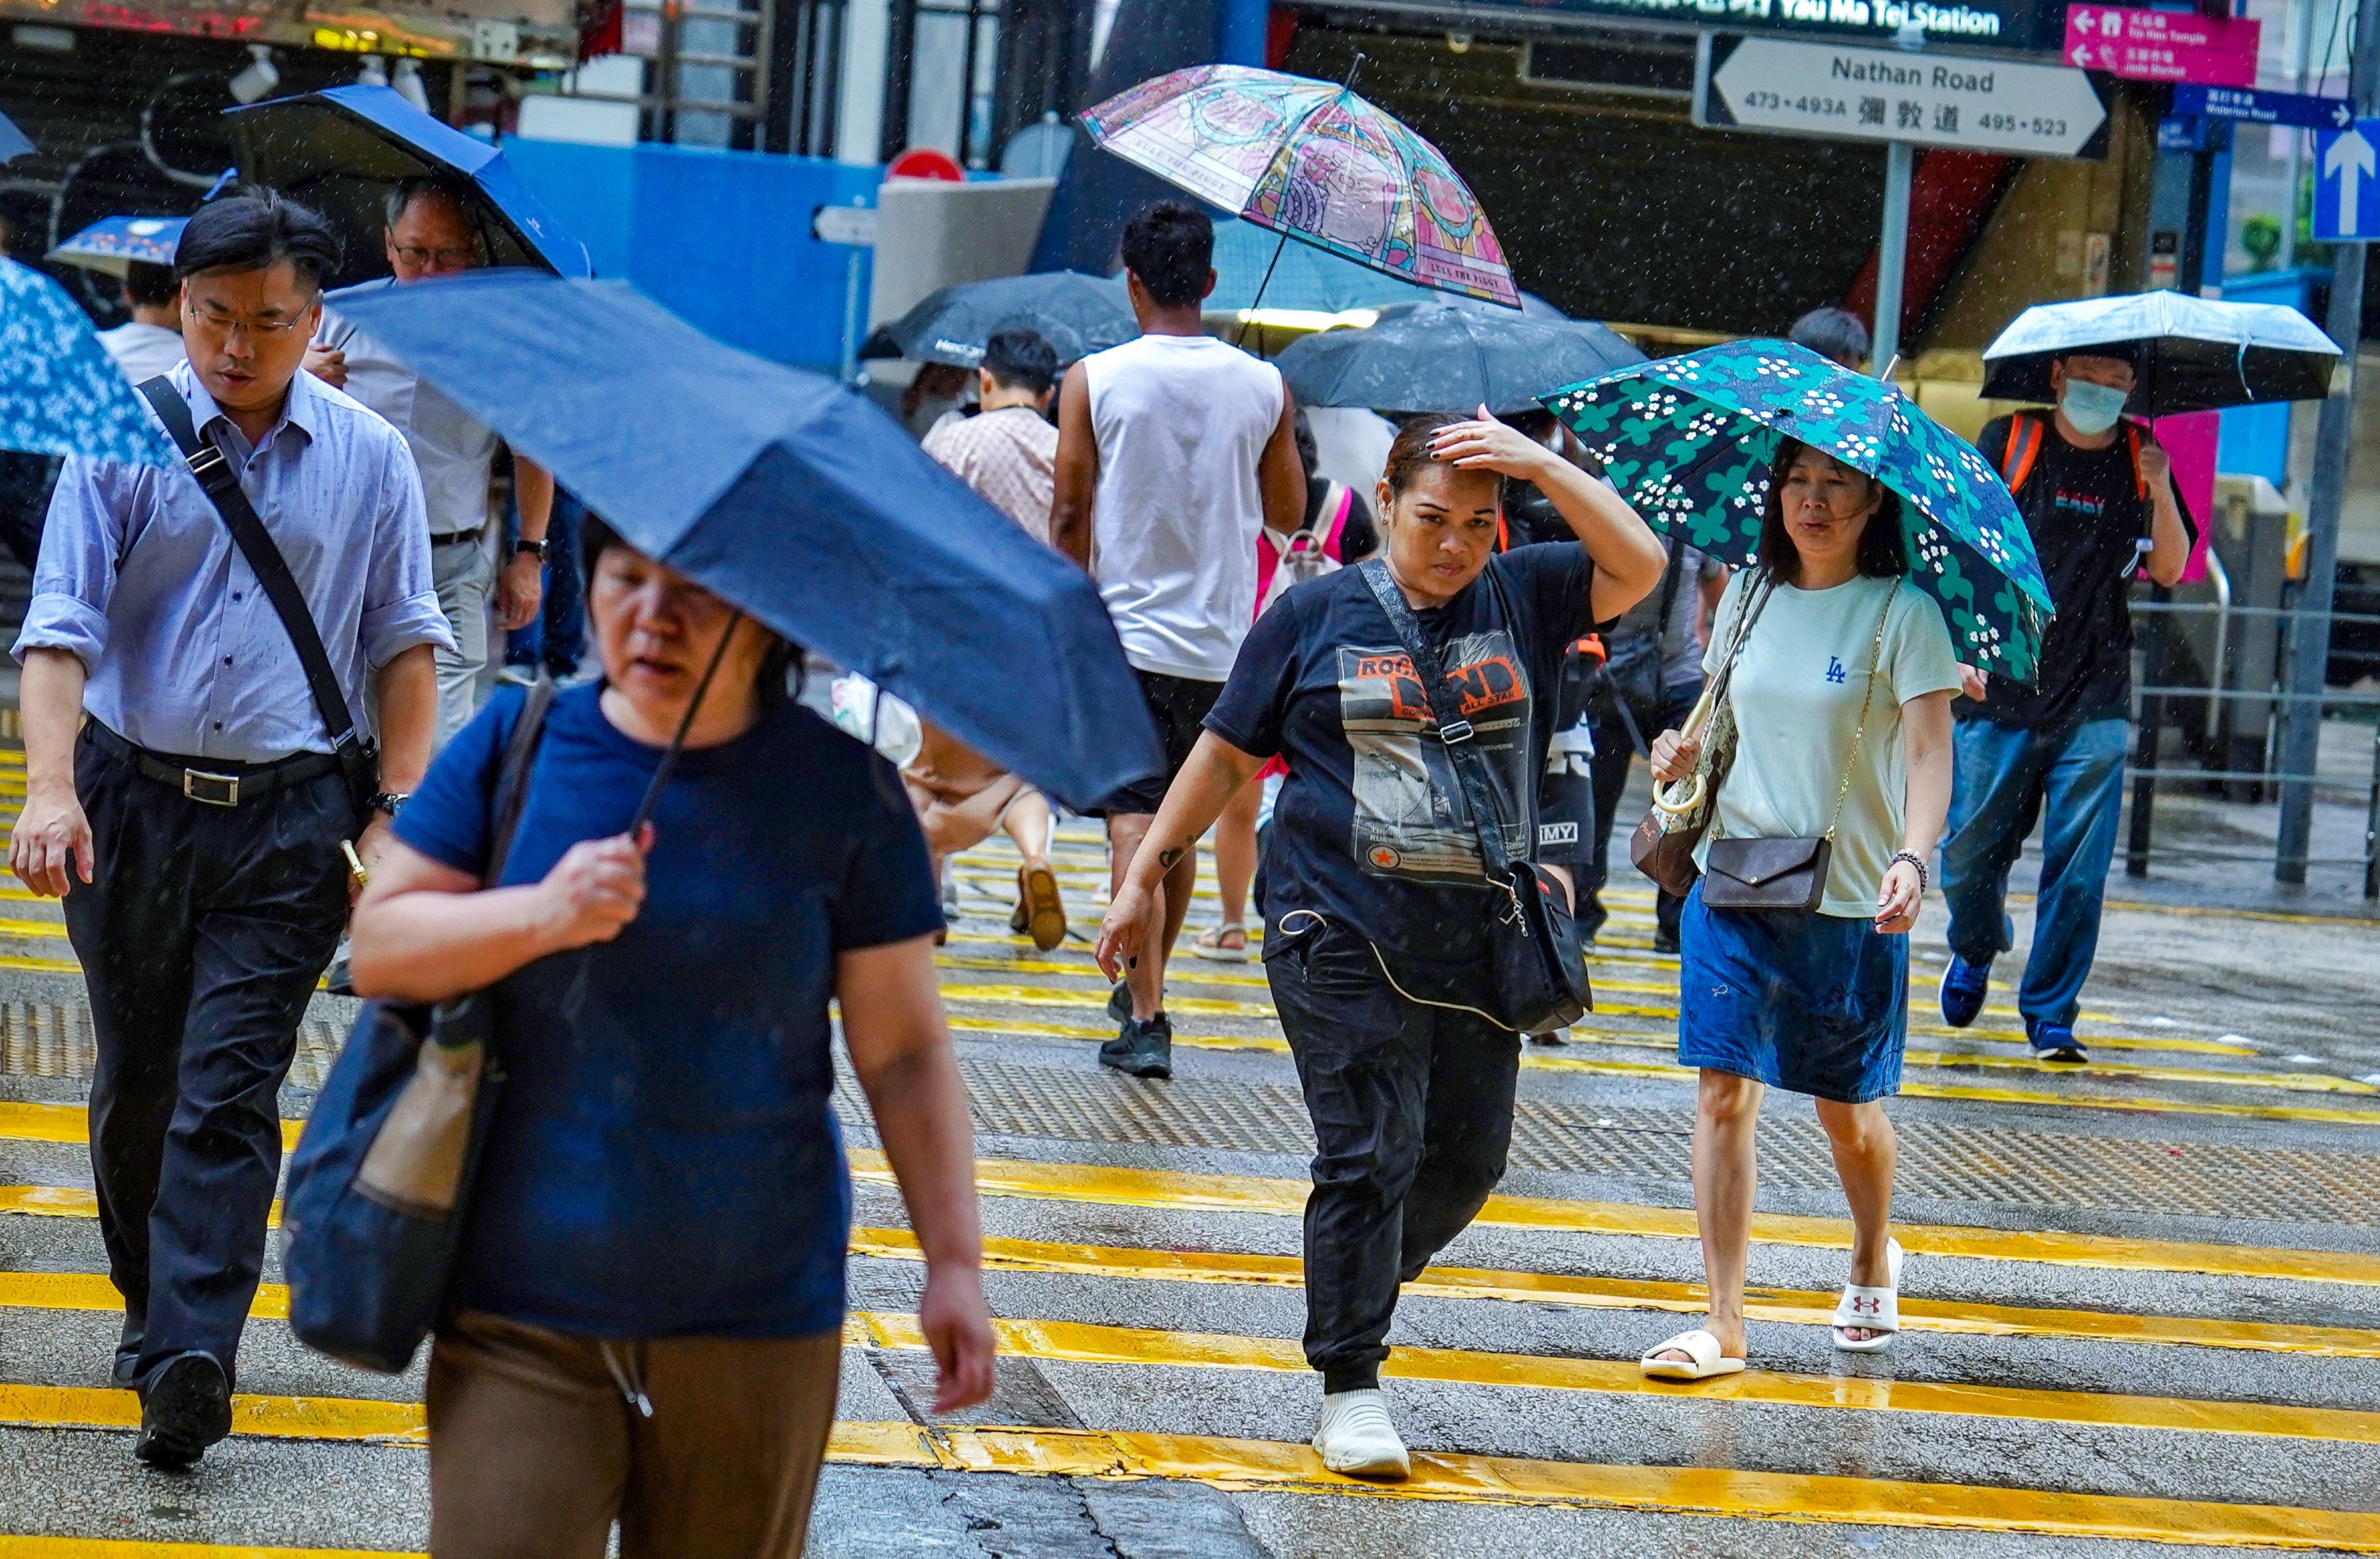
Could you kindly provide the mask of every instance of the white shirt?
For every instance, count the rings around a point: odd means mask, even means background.
[[[1224,682],[1256,613],[1256,540],[1263,521],[1258,461],[1279,421],[1285,393],[1278,369],[1213,337],[1149,334],[1083,359],[1100,465],[1094,502],[1093,573],[1131,664],[1143,671],[1196,681]]]
[[[166,372],[187,357],[182,335],[171,328],[137,321],[128,322],[98,333],[98,339],[127,379],[136,385]]]
[[[500,439],[396,358],[388,347],[337,314],[334,306],[343,298],[395,284],[385,278],[328,294],[316,344],[343,351],[346,356],[346,393],[388,420],[402,432],[419,468],[431,536],[443,537],[480,531],[489,522],[492,465]]]

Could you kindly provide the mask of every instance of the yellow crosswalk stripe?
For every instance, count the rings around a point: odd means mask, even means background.
[[[88,1142],[88,1107],[79,1104],[43,1104],[0,1101],[0,1140],[33,1141],[64,1143],[83,1143]],[[285,1119],[281,1123],[284,1151],[294,1151],[304,1122]]]
[[[1635,1360],[1555,1358],[1444,1348],[1396,1347],[1381,1368],[1386,1377],[1455,1384],[1730,1401],[1803,1408],[1929,1413],[2136,1429],[2254,1435],[2367,1444],[2380,1443],[2380,1412],[1909,1381],[1873,1377],[1794,1375],[1756,1369],[1689,1386],[1648,1380]],[[1070,1322],[995,1318],[992,1324],[1001,1351],[1036,1360],[1180,1368],[1221,1368],[1303,1373],[1309,1370],[1297,1340],[1152,1330]],[[856,1312],[851,1318],[878,1347],[915,1351],[928,1348],[914,1314]]]
[[[426,1559],[425,1555],[411,1555],[381,1551],[305,1549],[49,1536],[12,1536],[0,1533],[0,1559]]]
[[[2122,1237],[1897,1223],[1893,1233],[1912,1253],[1998,1261],[2380,1286],[2380,1254],[2138,1239]],[[1292,1216],[1303,1215],[1307,1182],[1258,1177],[987,1158],[977,1161],[978,1190],[988,1195],[1099,1204]],[[1693,1211],[1627,1203],[1491,1195],[1475,1222],[1491,1227],[1578,1233],[1698,1239]],[[1837,1251],[1852,1247],[1848,1220],[1789,1215],[1755,1215],[1750,1234],[1755,1242]],[[892,1184],[890,1167],[879,1150],[853,1149],[847,1154],[854,1176],[877,1183]]]
[[[2024,1335],[2354,1358],[2380,1358],[2380,1330],[2010,1306],[1902,1295],[1900,1318],[1904,1330],[1970,1335]],[[1300,1257],[1253,1253],[1122,1248],[986,1237],[983,1254],[987,1270],[1162,1281],[1302,1287],[1305,1270]],[[1405,1293],[1436,1298],[1496,1299],[1608,1310],[1702,1314],[1707,1304],[1703,1285],[1483,1269],[1433,1267],[1402,1287]],[[1834,1293],[1753,1287],[1747,1291],[1746,1313],[1753,1320],[1806,1325],[1830,1325],[1839,1297]],[[908,1230],[855,1227],[850,1251],[859,1257],[922,1261],[915,1235]]]
[[[1601,1465],[1416,1452],[1410,1480],[1384,1487],[1329,1473],[1309,1446],[1265,1441],[1116,1432],[838,1422],[827,1450],[831,1462],[1046,1476],[1171,1479],[1223,1488],[1468,1503],[1636,1509],[1725,1517],[2233,1546],[2380,1553],[2380,1515],[2280,1506],[1716,1468]],[[419,1408],[341,1398],[234,1398],[235,1433],[421,1444]],[[0,1387],[0,1420],[113,1429],[138,1422],[131,1393]],[[278,1559],[291,1552],[140,1543],[72,1549],[91,1540],[0,1538],[0,1559]]]
[[[1388,1377],[1449,1384],[1642,1396],[1692,1395],[1699,1398],[1799,1407],[1916,1412],[2105,1426],[2380,1444],[2380,1412],[1853,1377],[1793,1375],[1756,1370],[1689,1389],[1646,1379],[1634,1360],[1560,1358],[1400,1346],[1382,1368]],[[995,1317],[992,1323],[1000,1352],[1038,1360],[1178,1368],[1221,1368],[1303,1373],[1309,1368],[1295,1339],[1175,1332],[1047,1320]],[[121,1299],[108,1280],[96,1275],[0,1273],[0,1306],[121,1311]],[[847,1319],[847,1333],[880,1348],[915,1351],[928,1346],[914,1314],[855,1311]],[[285,1318],[288,1295],[281,1284],[261,1285],[252,1313],[262,1318]]]

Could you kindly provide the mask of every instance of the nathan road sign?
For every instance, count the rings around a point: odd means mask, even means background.
[[[2060,66],[1706,32],[1698,54],[1694,118],[1698,125],[1806,136],[1909,143],[2034,156],[2097,158],[2105,153],[2108,117],[2103,89],[2083,71]]]

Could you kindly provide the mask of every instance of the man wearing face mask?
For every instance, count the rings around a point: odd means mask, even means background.
[[[2118,828],[2131,700],[2130,581],[2140,569],[2163,586],[2180,578],[2196,534],[2174,490],[2168,460],[2145,426],[2120,416],[2136,377],[2131,349],[2119,344],[2066,356],[2049,370],[2056,408],[1996,418],[1984,428],[1977,447],[2010,484],[2035,545],[2056,609],[2030,683],[1961,668],[1965,703],[1956,730],[1954,792],[1942,867],[1953,958],[1939,988],[1942,1016],[1954,1028],[1969,1025],[1984,1007],[1993,960],[2014,942],[2004,904],[2009,875],[2036,821],[2046,816],[2033,944],[2019,990],[2019,1006],[2035,1055],[2052,1061],[2088,1061],[2072,1028],[2096,947],[2104,887]]]

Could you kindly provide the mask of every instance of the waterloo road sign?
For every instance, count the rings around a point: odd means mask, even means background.
[[[2101,90],[2082,71],[2059,66],[1715,33],[1703,35],[1698,62],[1694,121],[1708,127],[1876,141],[1897,141],[2033,156],[2095,157],[2104,154],[2107,112]]]
[[[2316,182],[2313,203],[2313,237],[2322,241],[2370,241],[2380,237],[2380,120],[2361,118],[2343,130],[2316,133],[2314,168]]]
[[[2120,6],[2069,5],[2062,58],[2071,66],[2132,79],[2253,88],[2262,23],[2246,18],[2217,18]]]
[[[2176,118],[2209,118],[2257,124],[2289,126],[2323,130],[2341,130],[2354,121],[2352,107],[2348,100],[2229,87],[2184,84],[2173,88],[2171,114]]]

